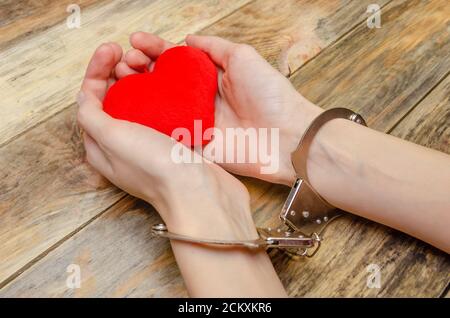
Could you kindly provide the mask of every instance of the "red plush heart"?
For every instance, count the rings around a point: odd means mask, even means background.
[[[209,140],[204,140],[203,134],[206,129],[214,127],[214,101],[217,89],[217,74],[216,67],[205,53],[198,49],[186,46],[179,46],[170,49],[161,54],[155,63],[153,72],[129,75],[117,81],[108,91],[103,102],[104,111],[116,118],[138,123],[155,129],[170,136],[175,128],[187,128],[190,133],[190,140],[180,140],[185,144],[195,146],[207,144]],[[201,120],[201,137],[194,138],[194,120]]]

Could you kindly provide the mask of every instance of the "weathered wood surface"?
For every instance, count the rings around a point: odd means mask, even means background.
[[[84,153],[75,129],[74,104],[57,114],[51,119],[20,136],[0,149],[0,158],[2,158],[2,176],[0,184],[5,191],[2,191],[2,215],[9,221],[0,223],[2,239],[6,243],[0,247],[0,255],[4,255],[4,261],[0,266],[0,286],[5,284],[26,268],[36,258],[40,258],[42,253],[78,228],[122,197],[120,192],[100,178],[82,159]],[[256,196],[270,188],[269,184],[255,181],[248,184]],[[339,12],[348,10],[349,16],[354,16],[361,8],[353,6],[341,7]],[[326,38],[330,39],[345,31],[329,27]],[[336,19],[332,16],[316,16],[315,23],[327,23],[328,19]],[[228,24],[223,25],[222,30],[227,30],[229,26],[234,24],[234,19],[226,18]],[[253,3],[245,9],[259,10],[260,8]],[[69,87],[59,85],[59,89],[68,94]],[[239,11],[229,16],[241,20]],[[335,8],[335,4],[331,2],[321,2],[322,6],[328,4]],[[267,21],[265,17],[256,22],[261,25]],[[256,42],[258,38],[263,38],[265,34],[261,34],[250,43]],[[322,12],[330,13],[332,9],[322,8]],[[175,34],[172,39],[182,39],[181,35]],[[268,58],[272,62],[276,61],[271,54]],[[273,0],[264,2],[270,4],[278,1]],[[33,238],[32,245],[26,238]],[[276,17],[280,12],[273,12]],[[290,16],[293,21],[296,16]],[[25,150],[27,156],[22,155]],[[307,7],[311,6],[307,1]],[[47,193],[52,194],[45,197]]]
[[[153,30],[175,41],[182,41],[186,32],[194,32],[225,16],[249,1],[188,1],[183,4],[178,0],[150,2],[135,1],[129,5],[125,2],[95,7],[82,15],[86,21],[79,30],[66,30],[64,25],[59,24],[0,52],[0,144],[3,137],[12,136],[16,139],[0,147],[0,236],[2,243],[0,247],[0,286],[17,274],[34,259],[118,200],[124,194],[107,183],[83,161],[84,153],[76,130],[74,96],[79,87],[88,58],[98,45],[100,34],[107,33],[103,38],[125,42],[130,32],[141,29]],[[23,134],[23,130],[61,110],[57,115]],[[79,47],[74,51],[65,49],[67,45]],[[16,72],[25,72],[22,77],[14,79]],[[67,32],[82,32],[72,38]],[[63,49],[55,49],[52,43],[57,46],[62,45]],[[154,19],[153,25],[147,24]]]
[[[446,0],[428,1],[393,1],[386,6],[382,12],[382,27],[378,29],[369,29],[364,23],[332,47],[327,50],[326,54],[321,54],[315,63],[309,63],[291,78],[296,87],[299,87],[304,96],[325,108],[350,106],[363,114],[372,128],[385,131],[391,127],[405,115],[421,97],[428,93],[449,71],[450,55],[450,45],[448,27],[450,20],[450,7]]]
[[[69,14],[66,11],[68,6],[75,3],[72,0],[61,0],[57,1],[51,0],[38,1],[28,0],[3,0],[0,4],[0,48],[15,44],[20,45],[19,41],[25,38],[43,31],[65,20]],[[75,2],[83,10],[90,6],[104,3],[111,0],[82,0]]]
[[[0,145],[4,144],[16,136],[69,106],[73,101],[83,75],[83,71],[95,48],[100,44],[99,39],[103,42],[114,41],[124,45],[128,43],[129,34],[138,30],[153,32],[173,41],[178,42],[183,40],[186,34],[196,32],[229,14],[250,0],[221,1],[215,0],[192,1],[188,0],[179,1],[175,0],[126,0],[109,2],[82,11],[82,23],[80,29],[68,29],[65,20],[41,32],[25,38],[19,44],[0,50],[0,90],[2,94],[0,113]]]
[[[59,241],[124,196],[123,192],[112,186],[85,162],[83,149],[74,118],[75,110],[73,107],[70,111],[71,116],[67,116],[62,120],[58,117],[53,118],[0,149],[0,242],[0,252],[1,258],[0,269],[1,282],[8,278]]]
[[[26,284],[13,284],[1,291],[2,296],[13,295],[23,297],[53,297],[57,296],[74,297],[133,297],[186,296],[185,288],[174,259],[170,252],[170,245],[167,240],[152,238],[149,224],[159,223],[160,218],[150,206],[128,196],[116,204],[114,209],[105,214],[65,242],[61,247],[53,251],[46,257],[44,262],[40,262],[30,270],[21,275],[21,279],[28,277],[36,287]],[[81,283],[81,288],[77,289],[68,288],[66,282],[69,276],[67,269],[70,264],[80,265]],[[110,244],[113,237],[114,243]]]
[[[295,73],[293,81],[299,90],[325,108],[334,106],[334,100],[347,101],[346,106],[362,112],[379,130],[390,131],[409,109],[416,108],[391,132],[395,135],[442,150],[448,149],[448,124],[437,112],[448,117],[448,79],[437,85],[448,71],[448,38],[442,37],[449,14],[442,6],[445,1],[434,1],[430,4],[411,0],[407,5],[395,0],[383,9],[383,29],[370,30],[362,24]],[[174,296],[186,295],[167,242],[149,239],[149,227],[157,218],[156,213],[148,206],[127,196],[71,237],[48,253],[0,291],[0,296]],[[328,240],[319,253],[316,258],[295,262],[276,252],[271,253],[277,270],[291,295],[324,296],[440,296],[448,283],[449,262],[448,256],[403,234],[355,217],[347,216],[331,226],[327,233]],[[262,182],[244,179],[250,189],[255,220],[259,226],[273,223],[287,193],[287,189]],[[78,163],[81,176],[61,178],[60,189],[76,179],[74,188],[86,189],[88,195],[76,194],[72,202],[89,197],[94,200],[95,186],[103,189],[103,200],[96,204],[106,208],[118,199],[115,193],[106,193],[110,187],[99,180],[86,186],[85,180],[96,176],[82,163]],[[57,124],[48,122],[48,127],[39,131],[42,124],[6,146],[23,150],[27,144],[27,135],[35,130],[36,136],[49,130],[63,140],[56,144],[48,141],[47,148],[63,149],[69,139],[74,144],[78,142],[74,131],[64,137],[57,135]],[[263,33],[249,41],[241,41],[236,33],[232,39],[253,44],[275,65],[279,62],[276,52],[282,52],[284,46],[278,41],[269,42],[279,47],[266,50],[264,45],[258,47],[264,38]],[[218,23],[223,27],[214,26],[202,32],[224,36],[234,25],[233,15],[241,24],[245,15],[257,16],[238,11]],[[66,287],[67,267],[71,263],[80,264],[82,272],[82,288],[73,290]],[[381,267],[382,289],[368,289],[366,266],[372,263]],[[41,147],[30,149],[31,157],[18,164],[19,171],[28,171]],[[73,110],[67,110],[54,117],[64,119],[67,127],[73,127]],[[46,188],[54,190],[59,203],[71,195],[45,184]],[[60,217],[71,218],[77,209],[76,203],[70,205]],[[420,26],[396,37],[395,33],[415,22]],[[6,175],[5,189],[15,189],[15,178]],[[336,88],[335,76],[347,84]],[[44,171],[29,178],[33,181],[49,172]],[[39,192],[34,192],[27,199],[30,205]],[[408,40],[399,46],[399,38],[406,35]],[[359,53],[345,60],[351,50]],[[428,14],[439,21],[427,21]],[[252,3],[241,10],[246,10],[258,4]],[[48,216],[55,216],[61,211],[57,209]],[[71,161],[75,148],[66,158]],[[35,218],[32,223],[37,225],[40,219]],[[0,158],[6,153],[0,148]],[[35,215],[24,213],[23,218]],[[437,88],[425,96],[436,84]],[[91,214],[97,216],[102,210]],[[67,164],[66,169],[75,169]]]
[[[354,27],[367,19],[367,6],[374,2],[370,0],[359,1],[321,0],[294,0],[276,1],[264,0],[254,2],[239,10],[234,14],[203,30],[200,34],[219,34],[223,37],[240,43],[250,43],[275,67],[279,69],[283,74],[288,75],[292,73]],[[391,0],[383,0],[376,3],[381,7]]]
[[[292,82],[307,97],[325,108],[344,106],[362,113],[372,127],[387,132],[435,86],[442,80],[449,71],[450,54],[450,44],[447,27],[450,17],[450,8],[445,1],[392,1],[383,9],[381,29],[369,29],[363,24],[325,52],[309,63],[293,76]],[[348,216],[339,220],[328,229],[326,234],[332,244],[325,244],[317,257],[300,264],[278,257],[274,260],[276,267],[291,294],[305,296],[439,296],[449,281],[450,264],[448,255],[393,230],[356,217]],[[370,289],[365,285],[368,274],[365,268],[370,264],[376,264],[381,268],[382,284],[381,289]],[[415,143],[414,135],[409,137]],[[447,110],[449,105],[444,100]]]
[[[446,153],[450,153],[450,73],[432,92],[409,113],[392,131],[391,134],[404,139],[412,141],[421,145],[441,151]]]

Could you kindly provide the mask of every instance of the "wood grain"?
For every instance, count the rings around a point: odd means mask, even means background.
[[[64,110],[48,121],[36,127],[0,149],[0,157],[4,163],[0,183],[2,199],[0,214],[9,221],[0,223],[1,238],[6,243],[0,249],[0,255],[5,255],[5,262],[0,263],[0,282],[6,283],[26,267],[28,263],[70,233],[121,198],[120,193],[105,182],[84,163],[82,147],[75,130],[75,109]],[[265,182],[249,181],[247,178],[246,182],[255,200],[273,186]],[[238,11],[225,19],[226,23],[221,22],[222,29],[213,28],[218,35],[223,35],[219,30],[226,30],[235,23],[232,17],[236,15],[236,20],[241,21],[243,16]],[[316,16],[315,19],[329,25],[328,19],[336,19],[331,15]],[[327,38],[332,39],[334,34],[344,33],[343,29],[335,30],[329,26]],[[348,10],[349,16],[355,16],[355,6],[342,7],[339,12]],[[53,88],[61,90],[61,94],[68,94],[66,86],[59,84]],[[34,244],[26,239],[33,231],[37,233]],[[161,30],[162,34],[168,34],[174,39],[182,39],[179,35]],[[41,91],[36,87],[27,93],[34,96]],[[312,4],[303,1],[307,6],[305,10],[296,6],[299,12],[305,11]],[[329,13],[335,7],[335,3],[329,3],[334,6],[323,11]],[[51,193],[48,198],[42,199],[42,194]],[[257,22],[261,24],[266,21],[267,16]],[[267,4],[279,2],[274,0],[264,2]],[[272,16],[277,17],[280,12],[274,11]],[[77,173],[66,173],[70,168]],[[277,51],[281,51],[281,43],[273,42],[280,46]],[[322,2],[320,6],[324,7],[328,2]],[[57,107],[65,107],[64,101]],[[253,3],[249,6],[255,10],[260,7],[253,8]],[[256,43],[257,38],[254,38],[252,44]],[[21,155],[26,150],[27,156]],[[259,39],[265,36],[261,33]],[[46,204],[52,204],[51,209]],[[78,215],[77,219],[71,216]],[[34,43],[31,39],[29,45]],[[269,53],[268,60],[272,58]],[[189,23],[186,17],[185,23]],[[79,214],[80,209],[83,213]]]
[[[99,42],[115,41],[128,47],[128,35],[136,30],[150,31],[175,42],[182,41],[186,34],[196,32],[229,14],[249,1],[245,0],[224,1],[216,0],[191,1],[161,0],[127,0],[125,1],[112,1],[99,6],[90,7],[82,11],[82,23],[80,29],[68,29],[64,21],[33,36],[26,38],[18,44],[0,51],[0,94],[1,99],[0,116],[0,145],[5,144],[13,138],[72,104],[81,81],[86,64]]]
[[[162,221],[153,207],[140,200],[126,196],[105,213],[101,215],[91,223],[69,238],[57,248],[52,250],[18,278],[0,290],[0,297],[183,297],[187,295],[184,285],[174,258],[167,240],[151,237],[151,225]],[[258,199],[269,184],[261,181],[251,182],[249,178],[241,178],[248,187],[252,198],[252,205],[258,205]],[[66,270],[71,263],[80,266],[81,272],[81,288],[73,289],[67,287],[66,281],[70,275]]]
[[[0,282],[5,280],[59,241],[124,196],[124,193],[112,186],[85,162],[83,148],[75,120],[75,107],[67,111],[70,115],[63,118],[55,117],[32,130],[12,143],[0,149],[0,229],[0,253],[1,257],[0,268]]]
[[[410,115],[423,118],[422,127],[436,127],[429,130],[429,140],[437,140],[431,145],[440,150],[447,131],[443,132],[444,138],[438,136],[442,131],[430,121],[429,111],[415,112],[435,104],[432,99],[439,103],[446,96],[446,80],[427,96],[425,95],[448,73],[448,40],[444,33],[448,15],[442,5],[444,1],[423,2],[415,1],[395,1],[383,10],[383,28],[371,31],[362,25],[304,66],[294,75],[293,82],[299,90],[326,108],[334,106],[334,99],[350,101],[344,106],[361,111],[380,130],[389,131],[408,110],[417,107],[392,132],[405,138],[417,123],[415,119],[407,124]],[[184,296],[185,292],[169,248],[161,248],[162,242],[148,238],[148,227],[157,217],[150,207],[129,197],[126,197],[35,264],[0,291],[0,296]],[[275,266],[290,294],[296,296],[440,296],[448,283],[449,261],[448,256],[410,237],[360,218],[347,216],[339,220],[328,229],[325,245],[315,258],[296,262],[277,252],[271,253]],[[264,226],[273,224],[288,192],[287,188],[248,179],[243,180],[250,189],[255,221],[258,225]],[[82,269],[82,289],[73,291],[65,287],[66,269],[70,263],[78,263]],[[382,289],[368,289],[366,283],[368,275],[366,268],[371,262],[381,267]],[[403,44],[396,33],[412,24],[420,26],[400,35],[407,38]],[[425,132],[419,133],[419,140],[414,139],[415,132],[408,139],[415,142],[426,142]],[[10,145],[27,145],[25,135],[22,139],[13,141]],[[335,76],[348,83],[336,88]],[[215,30],[218,34],[227,33],[227,25]],[[448,102],[443,101],[440,113],[448,111]],[[25,164],[33,161],[28,159],[19,166],[23,172]],[[66,110],[63,118],[71,118],[72,114]],[[428,21],[428,14],[438,21]],[[276,51],[262,50],[264,55]],[[231,15],[225,19],[232,25]],[[331,92],[334,98],[326,96]],[[410,86],[418,90],[413,92]]]
[[[32,289],[30,284],[13,284],[0,291],[1,298],[11,295],[20,297],[141,297],[186,296],[186,291],[174,259],[170,251],[169,241],[151,237],[151,225],[160,221],[158,214],[147,203],[129,197],[116,203],[114,210],[105,214],[65,242],[61,247],[53,251],[45,258],[45,262],[39,262],[29,271],[22,275],[21,279],[32,281],[35,285]],[[68,288],[66,282],[70,275],[66,270],[71,263],[80,266],[81,282],[80,288]],[[53,263],[53,267],[48,267],[49,262]],[[120,260],[114,256],[121,254]],[[111,244],[111,238],[114,238],[114,244]]]
[[[350,34],[321,54],[314,62],[306,65],[292,77],[292,82],[308,99],[325,108],[340,107],[348,107],[361,113],[367,120],[371,127],[385,132],[398,121],[447,74],[450,61],[450,45],[448,27],[450,20],[450,7],[446,0],[428,1],[412,0],[414,1],[392,1],[382,11],[382,24],[380,29],[370,29],[363,23]]]
[[[201,31],[201,34],[214,34],[241,43],[250,43],[275,67],[279,69],[283,74],[288,75],[292,73],[305,63],[314,57],[336,40],[368,17],[367,8],[373,1],[369,0],[360,1],[320,0],[292,0],[280,1],[265,0],[254,2],[244,7],[236,13]],[[390,0],[377,1],[381,8]]]
[[[368,221],[348,215],[338,220],[328,229],[323,248],[314,259],[309,259],[300,264],[290,260],[278,253],[272,256],[275,266],[282,280],[291,295],[311,297],[438,297],[447,284],[450,265],[447,255],[425,244],[403,234]],[[368,270],[372,263],[380,268],[381,282],[381,288],[369,288],[367,281],[371,276]]]
[[[443,298],[450,298],[450,282],[449,285],[447,287],[446,291],[444,291]]]
[[[449,21],[449,8],[444,1],[423,2],[419,1],[393,1],[386,6],[382,14],[382,29],[372,30],[363,25],[305,66],[292,79],[294,85],[309,98],[325,108],[344,106],[362,113],[372,127],[387,132],[435,86],[448,72],[450,44],[446,27]],[[448,255],[398,232],[349,215],[336,221],[327,231],[328,242],[316,257],[299,264],[274,254],[274,264],[290,293],[297,296],[413,296],[439,296],[447,284],[450,264]],[[381,267],[382,285],[381,289],[369,289],[366,284],[367,274],[366,267],[373,263]],[[429,132],[430,141],[433,133],[440,134],[442,128]],[[424,118],[424,125],[433,125],[430,118]],[[410,130],[416,122],[406,124]],[[444,100],[443,104],[448,110],[448,104]],[[419,141],[410,136],[413,142]]]
[[[71,42],[80,42],[63,36],[60,25],[30,39],[22,46],[1,52],[0,55],[10,52],[7,62],[19,51],[28,50],[30,64],[23,63],[24,58],[14,62],[25,64],[16,71],[35,68],[34,75],[23,80],[29,84],[25,86],[14,81],[15,91],[0,89],[1,104],[0,113],[7,114],[8,119],[0,115],[0,138],[5,137],[1,129],[9,129],[1,124],[14,125],[12,117],[20,121],[24,120],[31,124],[51,115],[53,110],[65,110],[0,148],[0,238],[2,242],[0,249],[0,287],[19,273],[34,259],[65,237],[90,220],[122,197],[124,193],[107,183],[83,161],[83,148],[75,126],[75,106],[73,102],[73,95],[79,85],[87,57],[98,43],[99,36],[79,34],[76,39],[86,35],[87,41],[78,47],[87,51],[83,54],[64,50],[44,57],[44,52],[50,52],[52,44],[41,49],[41,39],[52,36]],[[87,22],[86,33],[109,32],[108,36],[127,37],[132,27],[146,29],[148,19],[153,18],[152,29],[176,41],[184,37],[181,27],[193,32],[224,16],[245,3],[245,1],[206,1],[181,3],[175,0],[155,2],[143,7],[139,0],[126,8],[117,5],[95,8],[85,16],[101,18],[110,14],[110,22]],[[0,86],[9,85],[5,77],[11,78],[12,74],[0,72]],[[120,23],[114,20],[120,17],[124,22],[129,21],[129,26],[119,30]],[[173,28],[169,28],[166,19],[174,19]],[[45,79],[38,74],[47,73],[51,78]],[[26,109],[31,113],[27,116],[20,112]],[[67,67],[56,70],[65,62]],[[105,29],[109,24],[115,31]],[[2,63],[0,67],[10,67]],[[78,69],[73,69],[74,65],[79,65]],[[41,59],[40,66],[36,59]],[[20,109],[12,109],[14,105]]]
[[[56,1],[52,0],[37,1],[29,0],[23,0],[19,1],[13,0],[5,0],[0,3],[0,50],[6,47],[22,41],[26,37],[32,36],[65,20],[69,14],[65,11],[69,5],[75,2],[71,0],[60,0]],[[110,0],[82,0],[75,3],[81,8],[79,9],[83,10],[92,5],[97,4],[101,4]]]
[[[393,129],[391,134],[398,137],[415,142],[415,143],[447,153],[450,153],[450,74],[421,102]]]

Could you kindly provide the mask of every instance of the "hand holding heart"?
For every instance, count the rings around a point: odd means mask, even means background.
[[[176,164],[171,159],[170,152],[176,141],[153,129],[139,124],[114,118],[104,112],[102,102],[108,90],[119,78],[145,70],[158,56],[173,45],[155,36],[147,34],[137,34],[131,38],[131,43],[136,49],[123,56],[120,46],[113,43],[103,44],[95,52],[88,66],[81,90],[78,96],[78,123],[84,131],[83,138],[88,162],[97,170],[114,184],[127,192],[152,204],[160,213],[170,230],[188,235],[198,235],[199,231],[204,236],[241,239],[256,238],[256,231],[250,213],[248,191],[238,180],[216,165],[205,160],[204,164]],[[233,216],[233,222],[229,221],[230,211]]]
[[[159,56],[151,72],[146,71],[136,74],[131,74],[122,78],[109,89],[103,102],[103,110],[115,118],[138,123],[150,127],[171,137],[176,129],[183,129],[187,131],[185,138],[176,138],[187,146],[200,146],[205,144],[210,140],[202,138],[206,130],[214,126],[214,103],[217,90],[217,72],[215,66],[204,52],[198,49],[187,46],[176,46],[165,51]],[[201,129],[196,130],[196,121],[201,124]]]
[[[230,127],[266,129],[279,128],[279,154],[274,154],[274,158],[279,158],[279,172],[272,174],[261,174],[261,168],[263,164],[260,159],[255,163],[219,163],[227,170],[236,174],[254,177],[275,183],[282,183],[290,186],[295,175],[291,162],[290,155],[296,148],[304,131],[311,121],[321,112],[320,108],[307,100],[294,89],[289,80],[276,70],[249,45],[233,43],[221,38],[210,36],[199,36],[191,35],[186,38],[186,43],[207,53],[219,69],[218,93],[215,110],[215,127],[222,131]],[[203,149],[205,154],[210,153],[209,148],[222,148],[221,153],[234,152],[234,158],[238,157],[237,152],[245,153],[242,149],[238,149],[224,139],[216,138]],[[211,156],[210,160],[215,161]]]
[[[183,63],[188,65],[182,57],[172,63],[172,69],[166,66],[171,57],[183,54],[182,49],[177,50],[181,53],[172,52],[163,54],[164,58],[153,64],[156,58],[155,49],[144,45],[130,50],[116,68],[118,79],[134,73],[144,77],[149,77],[146,71],[155,67],[159,69],[169,69],[165,73],[173,84],[181,80],[186,82],[186,78],[180,78],[178,74],[189,72],[193,88],[187,82],[181,90],[190,93],[187,98],[177,98],[180,89],[175,86],[170,97],[160,93],[160,84],[155,89],[157,93],[154,98],[151,90],[143,95],[144,99],[165,106],[150,108],[149,119],[141,122],[169,135],[176,126],[188,127],[193,136],[192,119],[202,119],[202,133],[208,128],[214,126],[223,132],[228,128],[278,128],[280,137],[280,155],[275,153],[273,157],[279,159],[279,171],[273,174],[260,174],[263,163],[259,160],[255,163],[227,163],[223,160],[217,160],[225,169],[234,173],[258,178],[277,183],[290,184],[294,175],[289,154],[295,149],[302,134],[312,119],[320,113],[320,108],[303,98],[283,75],[270,66],[251,46],[233,43],[220,38],[209,36],[190,36],[186,37],[186,43],[193,48],[206,52],[218,68],[218,92],[215,99],[215,116],[211,113],[214,109],[211,92],[215,93],[217,87],[209,79],[210,74],[216,74],[210,68],[207,61],[199,67],[195,65],[187,70]],[[204,148],[204,155],[213,162],[216,158],[209,156],[217,148],[221,154],[232,152],[235,159],[238,151],[245,152],[223,138],[216,138]],[[105,110],[121,108],[140,109],[143,103],[140,98],[136,99],[131,93],[130,98],[118,98],[119,101],[127,100],[131,107],[125,107],[121,104],[112,105],[108,98],[105,102]],[[151,34],[137,33],[133,35],[134,42],[143,42],[156,38]],[[163,118],[172,125],[161,126],[154,118]],[[121,87],[113,87],[108,95],[116,94]],[[128,82],[139,81],[139,78],[125,77]],[[172,48],[171,44],[166,42],[162,51]],[[191,102],[191,107],[183,107],[187,100]],[[203,140],[199,142],[204,145],[208,142]],[[197,113],[191,113],[190,109],[195,109]],[[198,85],[199,79],[202,85]],[[191,144],[195,144],[192,139]]]
[[[216,164],[204,159],[204,164],[173,163],[170,152],[176,141],[154,129],[141,124],[120,119],[121,114],[110,115],[104,111],[105,96],[112,86],[126,75],[159,72],[157,58],[174,45],[151,34],[137,33],[129,38],[133,49],[123,56],[119,45],[112,43],[101,45],[94,54],[89,64],[78,99],[78,122],[84,132],[83,137],[88,162],[114,184],[131,194],[149,202],[157,209],[170,231],[203,238],[237,240],[258,238],[250,210],[250,200],[248,192],[244,185]],[[295,147],[298,140],[293,135],[301,134],[302,123],[307,117],[291,122],[295,116],[290,112],[305,101],[291,87],[289,82],[275,71],[253,50],[246,46],[238,45],[218,38],[192,36],[187,39],[187,44],[208,53],[218,69],[218,93],[215,97],[215,126],[220,129],[228,127],[283,127],[282,133],[288,142],[280,147],[288,159],[290,147]],[[285,292],[265,251],[250,251],[238,248],[223,250],[172,241],[172,247],[189,292],[193,296],[235,296],[286,297]],[[252,165],[238,164],[225,167],[241,174],[258,176],[257,163]],[[290,164],[282,169],[283,173],[272,180],[279,182],[292,174]],[[218,142],[214,139],[207,147]],[[200,154],[192,152],[201,160]]]
[[[188,203],[193,205],[204,204],[206,208],[197,210],[219,210],[224,206],[241,214],[242,220],[247,220],[246,235],[256,235],[249,211],[247,190],[240,182],[216,165],[209,163],[204,165],[192,164],[176,164],[171,161],[170,152],[175,141],[153,129],[133,122],[118,119],[122,114],[114,112],[121,107],[104,99],[109,88],[109,94],[120,93],[121,85],[120,78],[126,85],[143,75],[149,81],[147,97],[152,98],[152,89],[161,88],[152,78],[166,76],[161,73],[167,65],[163,60],[156,62],[159,56],[165,52],[175,52],[174,45],[154,35],[140,32],[132,35],[129,42],[134,47],[123,56],[121,48],[116,44],[105,44],[98,48],[88,67],[82,87],[78,117],[80,125],[86,132],[84,139],[88,161],[101,173],[120,188],[151,203],[163,214],[176,219],[175,214],[168,211],[178,211]],[[218,92],[215,98],[215,127],[223,130],[228,127],[280,128],[280,173],[273,175],[259,175],[260,163],[236,164],[231,163],[221,165],[226,169],[238,174],[262,178],[274,182],[289,183],[293,174],[289,155],[295,148],[301,135],[309,120],[319,112],[318,108],[307,101],[293,89],[289,81],[273,68],[251,47],[208,36],[188,36],[186,40],[188,45],[207,53],[218,69]],[[141,106],[142,100],[135,96],[130,96],[130,108]],[[223,141],[214,140],[205,147],[227,147]],[[210,99],[215,87],[210,86],[205,89]],[[169,92],[166,96],[170,101],[174,101]],[[103,106],[113,115],[105,113]],[[170,77],[166,77],[164,81],[170,81]],[[199,118],[206,113],[198,113]],[[165,103],[166,108],[172,105]],[[208,104],[202,109],[208,109]]]

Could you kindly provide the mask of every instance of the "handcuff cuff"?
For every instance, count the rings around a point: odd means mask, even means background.
[[[282,224],[276,228],[257,228],[259,238],[252,240],[229,240],[197,238],[169,232],[165,224],[157,224],[152,227],[152,232],[154,236],[193,243],[219,246],[242,247],[254,249],[263,248],[274,248],[281,249],[291,256],[296,257],[302,256],[311,257],[316,254],[321,245],[323,232],[330,222],[343,214],[343,212],[330,204],[314,190],[309,181],[307,174],[307,156],[314,137],[323,125],[334,119],[346,119],[362,125],[367,126],[362,116],[346,108],[334,108],[324,111],[314,119],[303,135],[296,149],[291,155],[292,164],[296,173],[296,179],[279,215]]]

